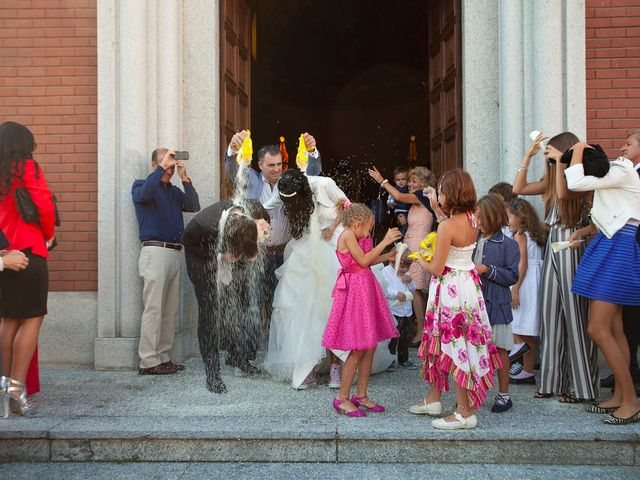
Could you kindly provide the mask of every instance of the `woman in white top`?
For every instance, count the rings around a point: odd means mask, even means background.
[[[573,146],[573,154],[570,167],[565,170],[568,188],[577,192],[594,191],[594,200],[591,215],[593,223],[599,231],[587,248],[577,269],[572,288],[572,292],[590,299],[588,333],[601,349],[615,377],[615,388],[613,396],[604,402],[587,407],[588,411],[595,413],[611,413],[603,421],[608,424],[625,424],[640,421],[640,403],[637,399],[629,371],[629,352],[622,324],[622,305],[640,305],[640,206],[640,178],[631,161],[622,157],[610,162],[609,172],[601,178],[586,174],[583,164],[584,149],[592,147],[580,142]]]

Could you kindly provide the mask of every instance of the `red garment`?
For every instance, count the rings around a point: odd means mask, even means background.
[[[8,194],[0,199],[0,229],[4,232],[10,244],[6,249],[15,250],[24,250],[32,247],[32,253],[48,259],[48,252],[46,246],[46,240],[53,237],[55,219],[54,206],[51,193],[44,177],[44,172],[36,164],[35,160],[25,160],[25,170],[22,180],[15,178]],[[39,212],[40,225],[32,224],[24,222],[15,204],[14,190],[21,187],[26,187]],[[36,179],[36,170],[38,174]]]
[[[37,347],[35,351],[28,369],[26,380],[26,385],[27,395],[32,395],[40,391],[39,375],[38,358],[38,352]]]

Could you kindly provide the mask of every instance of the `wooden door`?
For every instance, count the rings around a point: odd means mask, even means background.
[[[429,143],[431,167],[438,177],[443,171],[462,166],[461,52],[461,0],[430,0],[428,18],[428,50],[429,54],[428,77],[429,99]]]
[[[226,177],[224,162],[224,154],[231,138],[235,132],[245,129],[250,129],[251,114],[250,109],[251,61],[252,11],[245,0],[221,0],[220,5],[221,10],[220,15],[221,26],[220,31],[220,162],[220,195],[221,199],[229,198],[232,194],[232,185]]]

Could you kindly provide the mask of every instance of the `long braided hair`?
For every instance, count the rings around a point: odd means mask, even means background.
[[[28,128],[15,122],[8,121],[0,124],[0,197],[7,195],[15,178],[22,179],[24,175],[26,160],[31,159],[36,146],[33,134]],[[39,176],[39,168],[36,162],[36,176]]]
[[[279,193],[284,206],[285,213],[289,221],[292,236],[296,239],[301,238],[309,229],[311,215],[315,208],[313,197],[313,193],[306,177],[300,170],[294,169],[290,169],[283,173],[278,183]]]

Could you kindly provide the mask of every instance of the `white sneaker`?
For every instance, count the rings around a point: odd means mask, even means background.
[[[420,404],[414,405],[409,408],[409,412],[416,415],[424,415],[437,416],[441,415],[443,410],[441,402],[432,402],[427,405],[425,398]]]
[[[330,375],[329,388],[336,389],[340,388],[341,378],[340,372],[340,368],[337,364],[332,364],[331,367],[330,371]]]
[[[474,429],[477,425],[477,419],[475,415],[472,415],[466,418],[457,412],[454,412],[453,415],[456,420],[452,422],[448,422],[443,418],[436,419],[432,421],[432,426],[437,429],[447,430],[466,429]]]

